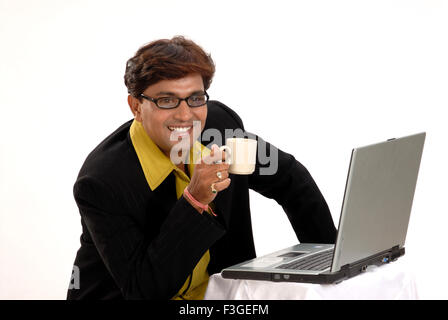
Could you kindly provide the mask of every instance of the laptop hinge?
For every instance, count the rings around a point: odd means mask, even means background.
[[[395,246],[391,249],[390,259],[393,261],[397,260],[400,256],[404,254],[405,250],[404,248],[400,249],[399,245]]]

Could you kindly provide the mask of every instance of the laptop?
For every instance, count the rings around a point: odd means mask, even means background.
[[[223,269],[222,278],[299,282],[324,284],[337,283],[362,273],[371,265],[379,266],[396,260],[405,253],[405,241],[426,133],[425,132],[400,138],[395,138],[379,143],[353,149],[349,167],[336,241],[334,245],[328,244],[303,243]]]

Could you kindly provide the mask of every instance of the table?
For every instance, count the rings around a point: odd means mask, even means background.
[[[366,300],[418,299],[418,295],[414,273],[408,269],[404,256],[396,261],[380,267],[375,266],[371,266],[367,268],[366,272],[337,284],[325,285],[302,283],[280,282],[245,280],[224,279],[220,274],[215,274],[210,277],[208,287],[204,299],[209,300],[304,300],[331,299],[345,300],[349,299]]]

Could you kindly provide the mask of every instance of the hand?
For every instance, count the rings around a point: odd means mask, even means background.
[[[202,158],[200,163],[195,165],[194,173],[187,188],[191,195],[199,202],[206,205],[213,201],[217,194],[212,192],[212,185],[217,192],[224,190],[229,186],[231,181],[229,177],[228,168],[229,170],[229,164],[225,163],[225,152],[222,152],[215,143],[212,147],[211,153],[209,156]],[[221,175],[221,178],[218,177],[218,171]],[[223,163],[217,163],[215,162],[222,162]]]

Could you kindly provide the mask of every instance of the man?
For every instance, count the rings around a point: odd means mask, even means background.
[[[78,273],[78,286],[70,286],[67,299],[203,299],[210,275],[226,267],[255,257],[249,206],[249,188],[277,201],[283,207],[300,242],[335,243],[336,231],[327,204],[307,170],[290,155],[275,148],[257,136],[258,147],[267,153],[275,151],[276,171],[269,174],[261,174],[262,162],[257,157],[256,170],[252,175],[230,175],[224,156],[215,144],[208,148],[205,140],[197,141],[198,133],[213,130],[224,135],[226,130],[244,131],[243,123],[235,112],[218,101],[209,101],[207,92],[215,70],[212,58],[193,42],[182,37],[175,37],[170,40],[158,40],[144,46],[126,63],[125,82],[129,93],[128,102],[135,119],[124,124],[104,140],[90,153],[81,169],[74,187],[74,194],[81,216],[82,229],[81,242],[74,264]],[[199,161],[187,161],[199,154]],[[178,150],[185,150],[189,153],[179,155]],[[171,161],[178,156],[184,161]],[[221,145],[225,141],[213,141]]]

